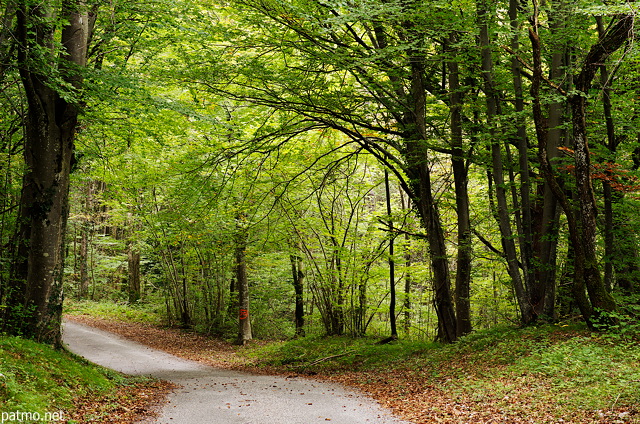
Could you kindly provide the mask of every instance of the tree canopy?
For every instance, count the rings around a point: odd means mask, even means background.
[[[2,151],[0,314],[4,331],[56,344],[58,340],[63,297],[109,299],[164,308],[168,322],[219,335],[236,335],[242,344],[254,337],[286,337],[314,333],[435,338],[450,343],[475,329],[508,322],[524,325],[579,316],[593,329],[625,327],[636,321],[640,302],[637,175],[640,164],[640,85],[635,4],[624,2],[452,1],[376,0],[349,1],[285,0],[70,2],[0,1],[3,12],[0,31],[0,147]]]

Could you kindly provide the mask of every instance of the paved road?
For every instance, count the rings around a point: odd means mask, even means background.
[[[64,322],[63,340],[71,351],[93,362],[128,374],[139,375],[149,375],[176,383],[182,386],[169,396],[169,402],[164,407],[156,423],[189,424],[308,424],[318,423],[347,424],[403,424],[371,400],[361,395],[338,386],[301,378],[290,378],[254,375],[215,368],[179,358],[91,327],[71,322]]]

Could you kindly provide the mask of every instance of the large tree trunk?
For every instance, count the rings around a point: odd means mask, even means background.
[[[453,300],[451,293],[449,267],[449,263],[444,234],[436,201],[433,193],[428,148],[425,143],[427,136],[425,117],[426,91],[424,85],[424,59],[420,56],[413,56],[411,60],[411,91],[409,98],[411,112],[407,114],[404,125],[407,129],[406,144],[406,154],[407,166],[417,207],[424,227],[427,231],[427,237],[432,268],[433,269],[434,305],[438,319],[438,340],[450,343],[457,340],[457,325]]]
[[[532,256],[533,260],[529,266],[531,271],[529,283],[533,317],[535,319],[542,315],[548,318],[552,318],[556,315],[555,311],[556,291],[556,267],[560,208],[549,183],[545,179],[538,189],[536,206],[532,215],[533,225]],[[549,73],[550,80],[559,86],[570,86],[571,77],[565,73],[568,65],[566,40],[563,36],[567,23],[567,12],[565,2],[560,2],[549,11],[551,37],[558,37],[550,56]],[[552,162],[558,155],[558,147],[565,145],[566,131],[561,128],[565,118],[566,101],[556,101],[548,105],[546,123],[542,141],[546,146],[547,159]]]
[[[5,320],[5,329],[12,334],[19,334],[43,342],[59,345],[61,341],[62,281],[64,258],[63,246],[68,214],[69,178],[74,149],[74,140],[78,117],[78,107],[61,96],[60,90],[50,76],[57,52],[54,41],[56,26],[52,23],[54,6],[47,1],[34,6],[23,3],[18,6],[18,54],[20,74],[28,104],[24,154],[27,167],[22,188],[18,241],[11,268],[10,290]],[[62,46],[60,70],[67,82],[78,90],[83,80],[75,68],[85,66],[88,34],[87,15],[79,2],[65,2],[61,15],[67,22],[62,31]],[[32,55],[44,52],[50,56],[48,65]]]
[[[540,190],[540,212],[536,218],[534,249],[534,257],[538,259],[534,280],[542,289],[544,296],[544,303],[542,309],[534,308],[537,314],[542,313],[551,319],[555,314],[556,286],[556,266],[560,210],[557,200],[549,184],[546,180]],[[566,102],[558,101],[548,105],[548,129],[546,133],[546,149],[548,160],[554,160],[559,154],[558,147],[565,145],[566,131],[561,128],[565,118]],[[549,73],[551,80],[560,85],[564,83],[568,87],[571,83],[571,76],[567,76],[565,69],[569,68],[568,47],[564,45],[554,47],[552,54]],[[550,26],[553,34],[557,33],[560,39],[566,27],[567,14],[565,5],[562,1],[550,16],[551,21]]]
[[[596,247],[597,226],[596,221],[597,209],[591,176],[591,162],[586,127],[586,98],[592,82],[598,69],[607,59],[610,55],[621,47],[631,35],[634,21],[633,15],[622,15],[614,18],[613,24],[610,29],[601,35],[597,43],[593,45],[583,63],[582,69],[575,79],[575,87],[578,93],[570,98],[572,110],[573,142],[576,185],[579,206],[577,239],[573,242],[580,244],[583,250],[584,258],[581,273],[594,311],[603,312],[610,312],[616,310],[616,302],[607,290],[607,284],[602,277],[599,267]]]
[[[616,309],[615,301],[608,292],[599,268],[596,250],[596,217],[597,211],[592,182],[590,158],[586,128],[586,96],[598,69],[612,53],[619,49],[628,38],[633,24],[633,15],[616,16],[608,31],[601,35],[597,43],[592,46],[583,63],[581,71],[575,78],[575,88],[577,93],[570,97],[572,117],[574,158],[577,199],[578,206],[577,210],[571,205],[553,173],[547,152],[546,138],[548,130],[541,112],[539,91],[542,74],[540,41],[537,31],[537,10],[533,28],[530,33],[534,54],[534,76],[532,88],[534,115],[538,137],[538,153],[543,173],[554,194],[561,204],[567,218],[571,246],[574,250],[573,270],[574,274],[573,294],[582,314],[589,325],[593,325],[593,312],[610,312]],[[585,288],[588,294],[588,299],[585,293]]]

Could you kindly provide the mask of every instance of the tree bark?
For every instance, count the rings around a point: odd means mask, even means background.
[[[296,245],[297,250],[296,254],[289,255],[292,269],[292,274],[295,297],[295,310],[294,314],[295,332],[296,336],[304,337],[305,333],[304,326],[305,321],[304,316],[304,283],[305,278],[303,257],[300,254],[300,244]]]
[[[389,243],[389,257],[388,261],[389,267],[390,302],[389,309],[389,318],[390,322],[391,338],[397,339],[398,335],[396,321],[396,299],[395,276],[394,242],[396,238],[391,233]],[[392,212],[391,205],[391,199],[389,178],[389,174],[386,168],[384,172],[385,180],[385,190],[387,214],[389,218],[389,228],[393,228],[393,221],[391,217]]]
[[[477,19],[480,31],[479,36],[479,41],[481,49],[481,65],[487,109],[487,122],[491,138],[492,175],[494,180],[497,208],[498,221],[505,258],[507,262],[507,270],[513,285],[523,324],[530,324],[532,316],[528,293],[522,279],[519,268],[517,252],[511,225],[505,186],[501,144],[495,126],[498,113],[498,99],[494,81],[493,61],[489,33],[489,8],[486,0],[477,0]]]
[[[427,231],[427,237],[431,262],[433,271],[434,305],[438,319],[438,333],[437,338],[441,341],[449,343],[457,340],[457,325],[453,300],[451,293],[451,282],[449,272],[449,263],[444,234],[437,205],[433,194],[428,149],[425,143],[427,137],[425,117],[426,92],[423,79],[424,69],[423,57],[419,56],[410,57],[411,69],[411,91],[409,95],[409,105],[410,111],[405,118],[404,125],[407,133],[405,142],[407,166],[418,210],[424,227]]]
[[[133,304],[141,299],[141,288],[140,265],[141,256],[139,250],[132,245],[130,245],[128,249],[128,303]]]
[[[244,346],[252,340],[252,332],[250,320],[249,284],[248,282],[246,262],[246,253],[248,234],[244,224],[246,217],[243,213],[237,217],[237,227],[235,252],[236,282],[238,293],[238,336],[237,343]]]
[[[607,60],[609,56],[621,47],[631,35],[634,21],[633,15],[621,15],[615,17],[608,31],[601,35],[597,43],[592,46],[583,63],[581,71],[575,78],[575,87],[577,91],[570,99],[572,111],[573,141],[576,187],[579,205],[578,224],[579,232],[575,241],[581,245],[584,257],[581,272],[594,311],[598,313],[615,311],[617,307],[615,301],[606,289],[607,284],[603,279],[599,267],[596,249],[597,223],[596,224],[597,209],[591,176],[591,161],[586,126],[586,100],[592,82],[599,67]]]
[[[62,279],[64,264],[64,239],[68,214],[68,190],[79,109],[77,102],[67,100],[50,76],[57,52],[54,41],[56,27],[53,23],[53,4],[42,2],[33,6],[24,3],[18,4],[17,17],[18,59],[21,79],[28,104],[25,132],[25,144],[24,153],[27,170],[23,179],[18,236],[11,271],[10,291],[5,319],[5,329],[12,334],[19,334],[42,342],[61,345]],[[66,22],[61,34],[62,45],[60,71],[65,81],[78,90],[82,84],[82,76],[77,70],[85,65],[88,34],[87,14],[79,1],[64,3],[61,15]],[[46,64],[34,55],[43,52],[48,56]]]
[[[553,174],[547,153],[546,136],[547,129],[541,113],[539,94],[541,76],[540,41],[537,32],[537,18],[530,33],[534,54],[534,76],[532,88],[534,115],[538,137],[538,153],[544,175],[565,213],[569,229],[569,236],[574,252],[573,270],[574,274],[573,294],[584,318],[591,327],[594,323],[593,314],[615,311],[616,303],[607,290],[599,268],[596,250],[596,239],[597,231],[596,220],[597,210],[591,177],[591,166],[586,127],[586,97],[598,69],[612,53],[619,49],[629,37],[633,24],[633,15],[620,15],[615,17],[611,26],[591,48],[584,61],[580,73],[574,77],[576,93],[569,98],[572,114],[573,144],[576,186],[578,209],[576,210],[569,202]]]
[[[463,103],[459,77],[459,66],[457,61],[451,59],[447,64],[449,81],[451,120],[450,126],[451,130],[451,141],[452,153],[451,158],[456,198],[456,207],[458,232],[457,239],[458,244],[455,292],[455,301],[456,327],[457,337],[470,333],[472,329],[470,307],[470,291],[471,277],[472,247],[469,198],[468,193],[468,175],[463,146],[463,136],[461,110]]]

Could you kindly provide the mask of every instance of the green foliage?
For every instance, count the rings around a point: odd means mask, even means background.
[[[252,260],[249,270],[250,290],[252,317],[252,330],[254,337],[261,339],[274,339],[279,340],[293,337],[295,331],[293,317],[293,287],[291,283],[291,268],[288,255],[278,252],[263,254]]]
[[[156,1],[100,4],[85,82],[86,105],[76,146],[79,160],[75,172],[69,232],[66,291],[71,296],[110,301],[102,306],[74,303],[69,308],[110,317],[194,326],[198,331],[228,335],[236,330],[232,291],[234,235],[238,213],[246,214],[253,325],[258,337],[285,338],[293,335],[293,292],[288,257],[292,252],[305,257],[307,327],[311,333],[384,334],[388,331],[388,231],[380,186],[384,160],[392,172],[394,219],[400,231],[424,235],[411,204],[399,193],[401,181],[412,185],[402,154],[406,149],[403,119],[410,115],[412,62],[424,57],[425,126],[432,180],[452,265],[456,247],[456,199],[450,167],[451,111],[446,63],[455,60],[460,66],[464,158],[468,169],[472,227],[484,240],[474,237],[471,300],[473,326],[482,330],[517,320],[512,284],[507,274],[494,215],[495,189],[486,184],[491,139],[486,122],[486,97],[479,76],[478,26],[475,2],[457,1],[406,2],[369,0],[360,2],[275,1],[183,2]],[[511,56],[530,63],[529,10],[518,13],[516,30],[508,25],[505,2],[490,5],[490,29],[495,58],[495,83],[504,101],[494,126],[504,144],[505,174],[511,173],[513,227],[521,211],[517,199],[520,181],[516,158],[505,149],[515,143],[518,120],[524,120],[528,140],[535,140],[527,93],[525,111],[515,111]],[[637,136],[637,47],[615,55],[617,73],[611,75],[613,114],[618,145],[615,153],[597,141],[607,139],[602,108],[603,87],[593,86],[588,121],[595,162],[612,161],[632,169]],[[23,104],[15,68],[2,75],[0,143],[2,157],[0,199],[0,284],[5,284],[24,163],[20,153]],[[590,15],[620,12],[620,5],[560,4],[540,4],[544,67],[550,67],[551,55],[568,47],[575,59],[566,66],[567,74],[575,73],[587,49],[598,38]],[[423,237],[396,237],[398,288],[409,278],[411,307],[410,315],[406,337],[429,340],[435,336],[437,320],[433,310],[432,269]],[[615,264],[617,283],[637,281],[637,202],[630,195],[615,203],[617,245],[626,250],[603,261]],[[127,253],[132,249],[141,253],[142,302],[127,309]],[[571,280],[571,261],[566,244],[566,221],[559,217],[557,281],[564,269],[567,281]],[[619,333],[634,333],[637,301],[627,299],[616,318]],[[570,192],[572,156],[565,150],[554,162]],[[567,94],[544,85],[541,96],[542,105],[567,102]],[[573,296],[565,283],[559,289],[562,315],[574,313],[568,307]],[[526,158],[536,186],[542,187],[534,148]],[[81,267],[88,265],[89,292],[81,288]],[[510,53],[502,48],[511,44],[516,33],[520,38],[518,51]],[[83,237],[90,239],[87,252],[81,253]],[[558,128],[570,134],[570,123],[563,122]],[[540,189],[530,200],[539,203]]]
[[[640,399],[640,370],[637,365],[640,358],[640,350],[636,343],[613,343],[601,340],[594,336],[578,336],[551,346],[537,347],[527,356],[518,361],[508,370],[512,373],[520,373],[548,381],[551,386],[551,394],[569,408],[582,409],[602,409],[611,408],[617,405],[635,405]]]
[[[151,324],[162,325],[166,323],[166,318],[162,309],[156,303],[140,302],[133,305],[108,301],[100,301],[78,300],[68,299],[65,303],[65,308],[64,313],[72,315],[86,315],[91,317],[128,322],[135,322]]]

